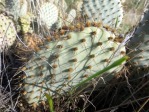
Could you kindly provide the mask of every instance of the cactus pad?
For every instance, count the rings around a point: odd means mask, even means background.
[[[42,25],[46,25],[48,29],[49,28],[50,29],[53,24],[57,21],[58,17],[58,10],[56,6],[54,4],[50,3],[46,3],[42,4],[42,5],[40,9],[39,14],[40,18],[38,19],[44,24]]]
[[[123,15],[123,11],[121,3],[121,0],[84,0],[83,3],[83,9],[82,11],[83,15],[88,15],[86,16],[90,19],[88,20],[95,21],[102,21],[103,23],[108,25],[114,28],[119,26],[122,21]]]
[[[26,0],[5,0],[6,10],[8,10],[14,17],[16,21],[18,18],[19,17],[26,15],[27,11],[27,9],[28,5]]]
[[[71,9],[66,20],[66,22],[70,23],[68,24],[72,23],[73,19],[74,20],[76,16],[76,10],[75,9]]]
[[[87,24],[79,27],[78,23],[75,30],[73,26],[68,27],[70,31],[62,29],[58,31],[51,37],[47,37],[47,39],[43,46],[41,46],[41,50],[39,50],[34,56],[25,66],[24,73],[26,74],[26,78],[24,80],[24,86],[22,87],[25,91],[23,92],[26,99],[29,104],[36,103],[41,102],[39,101],[45,100],[44,95],[45,92],[50,92],[51,95],[55,95],[64,93],[68,91],[69,89],[88,77],[107,66],[116,60],[122,57],[125,53],[125,48],[123,47],[119,49],[119,52],[116,52],[119,45],[118,37],[115,36],[113,32],[101,27],[102,28],[93,26],[87,27],[89,23],[85,23]],[[111,75],[105,75],[101,76],[107,81],[114,77]],[[119,71],[121,69],[121,65],[117,68],[114,68],[107,73],[111,73],[115,71]]]
[[[136,31],[135,31],[133,36],[130,40],[127,46],[128,47],[130,51],[129,55],[131,60],[130,61],[133,66],[142,67],[140,68],[149,67],[149,8],[144,14],[144,16],[140,23],[136,29]]]
[[[0,52],[1,52],[5,49],[3,48],[9,47],[13,44],[16,38],[16,31],[13,21],[7,16],[3,14],[0,14]]]

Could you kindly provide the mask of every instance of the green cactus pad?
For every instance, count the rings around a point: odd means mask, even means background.
[[[132,36],[129,42],[128,41],[127,47],[128,47],[130,52],[129,55],[130,59],[131,59],[130,61],[131,65],[138,67],[144,68],[149,67],[149,8],[144,14],[144,16],[142,20],[140,22],[134,33],[133,38]]]
[[[43,4],[42,4],[39,11],[39,22],[43,23],[43,25],[47,26],[48,29],[50,29],[53,24],[57,21],[58,17],[58,10],[56,6],[53,4],[48,2]]]
[[[82,11],[83,15],[88,15],[86,16],[90,19],[88,20],[95,21],[102,21],[103,23],[108,25],[114,28],[119,26],[122,21],[123,15],[123,11],[121,3],[121,0],[83,0],[83,8],[82,6],[83,10]]]
[[[16,31],[13,21],[7,16],[3,14],[0,14],[0,52],[1,52],[6,48],[10,47],[14,42],[16,38]]]
[[[44,44],[44,45],[25,66],[26,70],[24,70],[24,74],[25,73],[27,77],[25,78],[24,83],[23,90],[24,88],[26,94],[24,96],[27,101],[29,104],[36,103],[41,102],[39,101],[45,100],[44,93],[48,91],[52,95],[62,94],[66,92],[72,87],[76,85],[80,82],[84,80],[89,76],[104,68],[116,60],[122,57],[125,53],[125,49],[126,48],[122,47],[117,51],[117,50],[120,44],[117,40],[117,37],[111,31],[107,31],[107,29],[100,27],[102,28],[91,26],[90,27],[86,27],[80,31],[80,30],[76,29],[75,31],[68,31],[66,34],[66,31],[62,29],[55,34],[56,35],[50,38],[54,40],[49,42],[47,40]],[[111,75],[102,75],[103,79],[105,79],[105,82],[109,80],[114,76]],[[118,67],[113,69],[108,72],[108,73],[112,74],[112,72],[117,71],[118,71],[123,67],[121,66]],[[60,38],[55,38],[58,36]]]
[[[73,22],[76,17],[76,10],[75,9],[71,9],[66,20],[67,23],[68,21],[68,25]]]
[[[5,0],[5,5],[7,12],[8,10],[10,14],[11,13],[13,15],[15,20],[16,20],[20,17],[26,15],[27,11],[28,4],[26,0]]]

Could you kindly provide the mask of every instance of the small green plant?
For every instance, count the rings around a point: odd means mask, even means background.
[[[48,101],[50,112],[54,112],[54,108],[53,103],[52,96],[48,95],[50,94],[45,93],[45,95]]]

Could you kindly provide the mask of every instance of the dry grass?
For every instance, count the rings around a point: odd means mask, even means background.
[[[92,105],[88,103],[87,107],[88,106],[89,106],[86,110],[86,112],[96,111],[97,112],[108,112],[112,111],[117,112],[147,112],[149,111],[148,109],[149,101],[148,103],[149,93],[148,94],[149,86],[149,78],[147,77],[143,77],[136,73],[136,69],[131,69],[125,68],[125,70],[120,73],[120,77],[115,79],[114,79],[106,85],[106,86],[95,91],[89,99],[90,102],[92,102]],[[137,74],[140,77],[136,77]],[[131,72],[128,71],[132,70],[131,71]],[[95,106],[92,106],[93,105]]]
[[[1,86],[0,87],[0,112],[16,112],[14,100],[13,102],[12,98],[12,93],[11,92],[7,92],[7,90]]]

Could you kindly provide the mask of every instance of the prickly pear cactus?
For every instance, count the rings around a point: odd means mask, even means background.
[[[48,37],[44,44],[40,48],[41,50],[38,49],[38,51],[25,66],[22,70],[24,71],[26,77],[24,80],[24,86],[22,87],[24,90],[23,94],[25,98],[29,104],[36,103],[45,100],[44,93],[48,92],[52,95],[56,95],[64,93],[68,91],[72,87],[98,71],[101,70],[116,60],[122,57],[125,53],[125,48],[121,47],[118,52],[117,50],[120,44],[118,37],[114,35],[113,30],[100,27],[101,23],[91,23],[87,22],[84,26],[79,23],[74,26],[66,27],[54,33],[52,37]],[[114,76],[110,75],[104,75],[102,76],[105,81],[109,80]],[[108,72],[108,73],[112,74],[112,72],[121,70],[121,65],[120,67],[115,68]]]
[[[8,12],[11,13],[14,17],[16,21],[19,17],[26,15],[27,11],[28,4],[26,0],[5,0],[5,3],[6,11],[10,11]]]
[[[77,10],[74,9],[70,10],[70,11],[67,18],[66,22],[70,23],[75,19],[76,15],[76,11]]]
[[[40,22],[44,25],[47,26],[48,29],[50,29],[53,24],[58,20],[58,10],[56,6],[53,4],[48,2],[41,5],[43,6],[40,7],[39,14],[39,19],[38,17],[39,21]]]
[[[14,23],[13,23],[12,19],[11,19],[7,16],[3,14],[0,14],[0,52],[4,51],[4,49],[11,46],[14,42],[16,38],[16,31]]]
[[[130,59],[131,65],[143,68],[145,67],[149,67],[149,54],[148,56],[149,52],[148,54],[149,48],[149,9],[144,13],[144,17],[143,18],[137,27],[135,32],[134,33],[133,37],[131,38],[127,45],[128,49],[129,47],[129,53],[130,51],[129,55],[131,60]]]
[[[123,15],[123,11],[122,7],[121,2],[120,0],[85,0],[83,1],[83,5],[82,9],[83,7],[82,13],[87,16],[89,20],[94,21],[101,21],[105,24],[109,25],[114,28],[119,26],[122,21]]]

